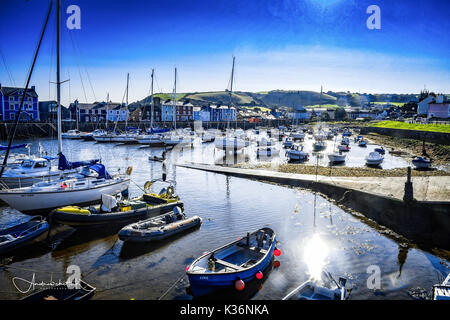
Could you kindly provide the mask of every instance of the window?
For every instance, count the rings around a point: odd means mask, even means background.
[[[15,120],[15,114],[11,113],[10,116],[10,120]]]
[[[40,162],[36,162],[35,167],[36,168],[42,168],[47,167],[47,163],[43,161],[38,161]]]
[[[14,110],[14,105],[12,104],[10,104],[10,110]]]

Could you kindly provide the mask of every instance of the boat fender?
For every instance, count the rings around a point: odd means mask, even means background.
[[[131,175],[133,168],[134,167],[130,166],[126,169],[126,174],[129,175]]]
[[[68,186],[64,181],[61,185],[61,188],[64,189],[68,187]]]

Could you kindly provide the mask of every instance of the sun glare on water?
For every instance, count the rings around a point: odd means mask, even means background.
[[[320,279],[322,271],[326,263],[326,259],[329,251],[327,245],[321,238],[318,234],[314,234],[311,238],[306,244],[304,250],[304,260],[308,268],[308,272],[313,279]]]

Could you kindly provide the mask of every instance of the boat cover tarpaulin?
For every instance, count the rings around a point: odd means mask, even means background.
[[[86,166],[95,164],[100,161],[99,160],[99,159],[83,161],[73,162],[68,161],[65,156],[61,153],[59,154],[58,169],[61,170],[65,170],[74,169],[82,166]]]
[[[170,128],[150,128],[150,132],[153,133],[162,133],[170,131]]]
[[[29,145],[27,144],[21,144],[17,145],[12,145],[10,149],[26,148]],[[0,151],[4,151],[8,149],[8,146],[6,146],[0,145]]]
[[[98,177],[99,179],[103,178],[107,179],[111,179],[111,177],[107,171],[106,170],[105,166],[102,164],[93,164],[95,165],[91,165],[89,168],[97,172],[98,173]]]

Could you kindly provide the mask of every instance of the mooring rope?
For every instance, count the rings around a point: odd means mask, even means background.
[[[168,290],[166,290],[166,291],[163,295],[158,298],[157,300],[160,300],[172,290],[174,286],[180,282],[180,280],[182,280],[185,275],[183,274],[171,287],[170,286]]]

